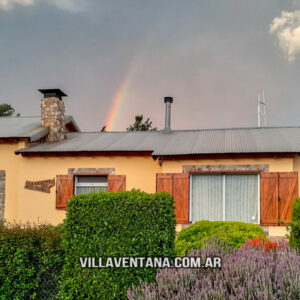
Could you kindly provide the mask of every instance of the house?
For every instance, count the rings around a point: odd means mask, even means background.
[[[67,202],[75,194],[94,192],[101,190],[115,192],[124,190],[139,189],[146,192],[167,191],[172,195],[175,201],[178,229],[198,220],[235,220],[264,225],[270,235],[284,234],[285,227],[280,225],[290,221],[292,204],[298,194],[298,172],[300,168],[300,127],[235,128],[231,129],[185,130],[171,130],[171,106],[173,101],[172,97],[165,97],[166,109],[165,126],[164,130],[143,132],[81,132],[72,117],[64,115],[64,99],[65,95],[60,89],[42,90],[41,117],[27,117],[0,118],[0,217],[12,221],[61,223],[64,217]]]

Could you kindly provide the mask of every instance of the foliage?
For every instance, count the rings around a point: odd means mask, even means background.
[[[144,123],[143,120],[143,115],[136,115],[134,124],[129,126],[126,130],[129,131],[155,131],[158,129],[156,128],[152,128],[152,123],[149,119],[149,117]]]
[[[290,236],[289,243],[291,247],[295,247],[299,252],[300,250],[300,198],[297,198],[294,203],[293,205],[292,216],[292,221],[290,225],[291,227],[291,231]]]
[[[140,257],[159,256],[174,256],[175,225],[174,206],[173,200],[169,194],[165,193],[149,194],[134,190],[133,191],[116,193],[104,192],[76,196],[69,202],[63,231],[63,243],[66,250],[66,263],[62,274],[63,280],[59,296],[62,299],[125,299],[127,290],[133,284],[138,284],[140,279],[149,282],[154,280],[156,275],[156,269],[128,268],[86,268],[82,269],[79,262],[79,257],[101,257],[104,261],[108,257],[123,257],[136,256]]]
[[[13,115],[15,111],[13,107],[9,104],[3,103],[4,104],[0,104],[0,117],[8,117]]]
[[[234,248],[238,248],[244,243],[248,240],[253,238],[260,237],[266,237],[264,231],[259,225],[240,222],[206,221],[198,221],[189,227],[181,231],[179,234],[175,244],[176,253],[181,256],[185,254],[189,251],[205,245],[205,241],[214,236],[219,239],[224,239],[225,244],[229,245]]]
[[[205,269],[201,268],[193,269],[159,269],[156,278],[156,284],[142,283],[140,286],[128,291],[127,295],[130,300],[162,300],[211,299],[230,300],[257,299],[287,299],[294,300],[299,299],[300,291],[300,256],[296,253],[295,249],[291,249],[282,244],[279,244],[276,251],[263,252],[255,247],[245,247],[238,249],[231,249],[223,250],[225,246],[219,245],[212,245],[210,244],[200,250],[189,253],[192,256],[199,256],[203,257],[214,256],[220,256],[222,259],[222,269]]]
[[[240,247],[255,247],[264,251],[267,252],[270,250],[274,250],[275,251],[278,245],[278,243],[277,242],[273,242],[269,241],[266,239],[261,237],[257,237],[257,238],[252,239],[248,241]],[[287,247],[287,244],[286,245]]]
[[[0,223],[0,299],[34,299],[37,297],[41,299],[47,299],[53,294],[53,290],[49,290],[49,285],[57,289],[64,259],[64,252],[61,246],[61,233],[58,227],[43,225],[35,226],[27,224],[18,224]]]

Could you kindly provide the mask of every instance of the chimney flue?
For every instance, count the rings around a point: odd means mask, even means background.
[[[44,96],[41,102],[41,127],[49,127],[49,133],[47,137],[47,141],[52,142],[57,142],[62,140],[65,138],[64,131],[64,118],[65,108],[63,100],[62,102],[62,97],[68,96],[59,89],[41,89],[39,90]]]
[[[173,102],[173,98],[171,97],[164,97],[164,103],[166,103],[165,120],[165,127],[164,132],[171,132],[171,105]]]

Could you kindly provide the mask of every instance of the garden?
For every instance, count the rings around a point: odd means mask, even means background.
[[[300,198],[294,202],[288,242],[269,242],[261,226],[239,222],[222,222],[200,221],[183,230],[176,236],[175,228],[174,203],[170,195],[166,193],[149,194],[134,190],[129,192],[110,193],[106,192],[76,196],[69,202],[64,223],[58,226],[2,223],[0,227],[0,299],[128,299],[133,300],[180,299],[300,299]],[[220,257],[223,263],[220,268],[82,268],[79,262],[80,257],[100,257],[104,259],[111,257],[168,257],[172,259],[185,256],[194,257]]]

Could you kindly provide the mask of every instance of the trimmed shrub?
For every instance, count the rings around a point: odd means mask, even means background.
[[[149,194],[134,190],[129,192],[110,193],[102,192],[96,194],[80,195],[75,197],[69,202],[63,231],[63,244],[66,250],[66,262],[62,275],[63,279],[59,296],[62,299],[126,299],[127,290],[132,284],[136,285],[142,280],[148,282],[155,280],[157,269],[119,268],[81,268],[78,257],[100,257],[105,261],[107,257],[125,257],[134,256],[139,257],[162,256],[174,257],[175,253],[174,247],[175,233],[174,201],[168,193]]]
[[[64,252],[61,243],[61,236],[60,227],[44,225],[16,224],[0,223],[0,299],[53,299],[53,295],[57,294],[58,290],[58,284],[64,260]]]
[[[240,222],[222,221],[198,221],[189,227],[181,231],[178,235],[178,237],[175,243],[175,247],[177,255],[182,256],[189,252],[190,250],[200,248],[205,245],[205,241],[209,239],[214,236],[218,239],[224,240],[225,246],[228,245],[234,248],[238,248],[244,243],[248,240],[258,237],[266,237],[264,231],[259,225]]]
[[[292,216],[292,221],[290,225],[291,227],[291,231],[290,236],[289,243],[291,247],[295,247],[300,253],[300,198],[297,198],[294,203],[293,205]]]
[[[200,256],[203,258],[210,256],[220,256],[222,259],[222,269],[205,269],[201,268],[195,269],[160,269],[157,274],[155,283],[149,284],[143,282],[140,286],[128,291],[127,295],[130,300],[174,300],[197,299],[229,299],[233,300],[256,299],[267,299],[271,300],[282,299],[298,300],[300,293],[300,256],[296,253],[295,249],[291,249],[283,244],[279,244],[276,251],[264,252],[255,247],[246,247],[238,249],[232,249],[228,248],[224,251],[224,245],[208,245],[200,251],[191,251],[190,256]]]

